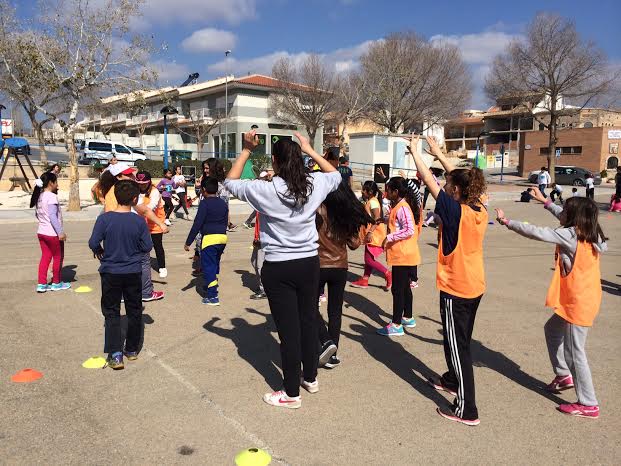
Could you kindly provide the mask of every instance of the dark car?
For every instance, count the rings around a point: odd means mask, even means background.
[[[585,186],[586,175],[592,174],[595,185],[600,185],[602,181],[600,173],[593,173],[583,168],[574,166],[555,166],[555,182],[561,185]],[[529,182],[533,183],[537,183],[540,170],[536,170],[531,172],[529,176]]]

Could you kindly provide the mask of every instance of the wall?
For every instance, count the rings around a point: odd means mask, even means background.
[[[621,138],[617,137],[621,135],[621,125],[614,127],[603,127],[601,157],[600,164],[603,170],[607,168],[607,163],[609,158],[613,157],[617,157],[617,165],[621,154]]]

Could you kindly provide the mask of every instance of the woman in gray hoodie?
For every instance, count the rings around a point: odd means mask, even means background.
[[[258,139],[254,130],[244,135],[244,149],[231,168],[224,183],[229,192],[240,200],[248,203],[261,217],[259,237],[265,252],[265,260],[261,274],[262,281],[279,335],[280,341],[284,386],[283,390],[265,394],[264,401],[273,406],[298,409],[302,404],[299,394],[300,384],[310,393],[316,393],[319,389],[317,379],[317,348],[318,334],[317,311],[317,292],[319,279],[318,234],[315,224],[316,211],[329,193],[337,189],[342,179],[340,173],[314,150],[306,138],[295,132],[300,144],[288,139],[281,139],[274,146],[272,157],[274,176],[271,182],[263,180],[239,180],[243,168],[251,153],[258,144]],[[306,173],[302,153],[308,154],[321,168],[322,172]],[[303,367],[303,378],[300,369],[301,363]]]

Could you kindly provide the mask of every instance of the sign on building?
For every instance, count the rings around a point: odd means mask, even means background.
[[[561,149],[556,149],[556,157],[559,158],[560,158],[561,154]]]
[[[621,139],[621,130],[608,130],[608,139]]]
[[[13,136],[13,120],[11,119],[2,119],[1,122],[1,129],[2,127],[1,134],[4,136]]]

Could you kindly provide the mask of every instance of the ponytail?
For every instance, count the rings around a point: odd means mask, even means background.
[[[365,181],[362,187],[363,192],[364,191],[368,191],[369,192],[381,202],[382,197],[383,199],[383,194],[379,187],[375,182],[371,180],[366,180],[368,181]]]
[[[45,190],[49,184],[57,181],[57,177],[54,173],[50,172],[46,172],[41,175],[41,177],[35,180],[35,187],[32,194],[30,202],[30,208],[31,208],[37,205],[41,192]]]
[[[386,189],[396,190],[401,198],[405,199],[412,211],[414,218],[415,224],[420,224],[421,218],[420,207],[418,201],[418,199],[413,190],[408,187],[407,182],[404,178],[400,177],[392,177],[386,184]]]

